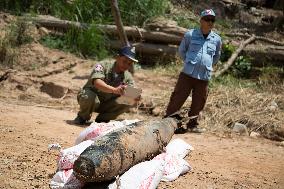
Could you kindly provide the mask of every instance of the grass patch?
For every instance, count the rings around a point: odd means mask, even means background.
[[[166,64],[163,64],[158,62],[153,66],[144,67],[147,69],[151,69],[154,73],[158,75],[162,75],[171,77],[175,77],[178,76],[183,66],[184,65],[178,62],[173,62],[175,61]]]
[[[65,35],[61,36],[57,36],[49,35],[42,38],[41,37],[40,43],[50,48],[57,49],[83,56],[85,58],[96,58],[100,60],[108,56],[108,52],[107,52],[105,44],[107,44],[107,38],[96,28],[95,24],[91,24],[91,26],[86,30],[73,28],[68,31]]]
[[[251,80],[243,79],[239,79],[235,77],[232,75],[229,74],[227,75],[220,76],[217,78],[212,79],[209,85],[210,88],[214,88],[220,86],[225,86],[231,88],[257,88],[257,83],[255,81]]]
[[[14,22],[12,22],[4,32],[4,35],[0,37],[0,65],[6,67],[13,68],[18,62],[18,47],[19,47],[24,44],[30,43],[32,41],[32,37],[29,33],[29,29],[30,25],[25,22],[21,20],[17,20]]]

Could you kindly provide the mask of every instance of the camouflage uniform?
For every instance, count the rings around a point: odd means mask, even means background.
[[[120,84],[124,83],[130,86],[134,86],[134,81],[130,72],[126,71],[118,74],[114,72],[115,61],[114,63],[96,64],[94,69],[91,74],[87,82],[84,86],[79,92],[77,96],[77,99],[80,106],[80,110],[77,115],[86,120],[90,120],[92,112],[96,112],[99,113],[96,119],[96,122],[102,122],[112,120],[129,109],[130,106],[116,103],[116,99],[119,95],[108,93],[103,92],[96,88],[93,84],[94,79],[102,79],[105,83],[114,87],[118,87]]]

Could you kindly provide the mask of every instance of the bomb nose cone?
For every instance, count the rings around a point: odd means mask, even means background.
[[[74,168],[73,166],[74,173],[76,177],[83,181],[87,181],[91,179],[95,171],[95,166],[93,164],[92,160],[91,160],[88,158],[82,157],[78,159],[77,159],[75,164],[74,162]]]

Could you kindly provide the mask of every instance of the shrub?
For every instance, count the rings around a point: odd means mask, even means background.
[[[225,43],[222,47],[222,50],[220,60],[222,62],[226,62],[231,56],[235,50],[235,47],[232,45],[228,43],[226,45]]]
[[[251,68],[251,61],[249,57],[241,56],[239,56],[235,62],[235,63],[232,67],[231,69],[234,76],[239,77],[243,77],[248,78],[250,74]]]
[[[18,52],[17,48],[22,45],[32,41],[32,37],[28,34],[28,30],[29,26],[26,22],[19,20],[15,22],[10,24],[8,28],[4,33],[4,36],[0,38],[0,63],[2,66],[6,66],[10,68],[14,68],[13,67],[17,62]]]

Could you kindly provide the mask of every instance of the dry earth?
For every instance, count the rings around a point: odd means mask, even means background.
[[[47,149],[48,144],[53,143],[59,143],[64,147],[68,147],[72,146],[77,135],[84,128],[68,125],[65,120],[73,118],[75,113],[71,111],[55,109],[30,105],[20,105],[16,103],[8,103],[1,99],[0,106],[1,115],[0,118],[0,153],[1,157],[0,162],[0,188],[49,188],[48,184],[56,169],[56,152],[49,153]],[[284,151],[282,146],[277,146],[278,143],[264,139],[257,139],[246,137],[235,136],[229,137],[220,137],[210,134],[197,135],[195,134],[185,134],[174,136],[180,138],[191,144],[195,149],[187,158],[194,170],[180,177],[176,181],[169,183],[161,183],[158,188],[267,188],[284,188],[283,162]]]
[[[10,70],[1,69],[0,97],[0,188],[48,188],[50,181],[56,170],[56,164],[57,152],[48,152],[48,144],[59,143],[65,148],[72,146],[77,136],[84,128],[68,124],[68,120],[72,120],[75,116],[77,111],[76,94],[79,88],[86,80],[92,66],[91,61],[82,60],[70,54],[48,49],[36,43],[34,43],[22,48],[22,63],[28,65],[39,64],[37,69],[28,71]],[[191,144],[196,149],[186,158],[193,167],[192,171],[180,177],[174,182],[160,184],[158,188],[280,188],[284,188],[284,158],[284,150],[280,142],[273,141],[262,138],[255,138],[225,133],[216,134],[210,132],[201,135],[193,134],[186,134],[173,136],[181,138]],[[167,103],[169,94],[173,87],[176,79],[160,74],[158,78],[156,73],[150,70],[141,69],[137,71],[135,77],[138,86],[143,87],[145,99],[150,99],[159,103]],[[153,116],[135,109],[119,118],[136,119],[153,119]]]

